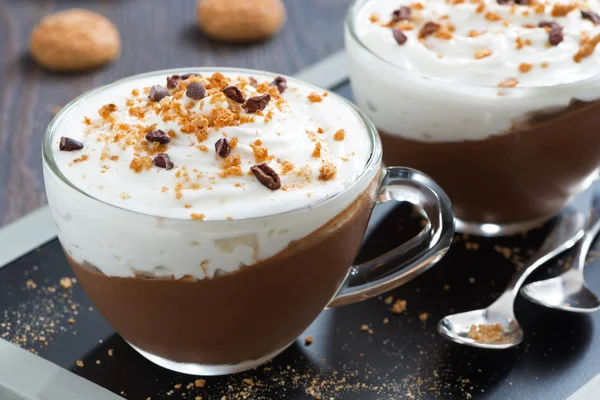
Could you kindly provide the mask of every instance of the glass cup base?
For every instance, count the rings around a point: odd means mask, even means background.
[[[280,349],[268,355],[255,360],[244,361],[236,364],[206,365],[191,363],[178,362],[166,359],[162,357],[151,354],[127,342],[129,345],[144,357],[153,363],[169,370],[185,374],[200,376],[214,376],[225,375],[242,372],[253,369],[269,361],[285,350],[288,346]]]
[[[508,236],[526,232],[539,227],[549,220],[551,216],[533,220],[515,223],[503,224],[485,223],[465,221],[455,217],[455,231],[460,233],[488,237]]]

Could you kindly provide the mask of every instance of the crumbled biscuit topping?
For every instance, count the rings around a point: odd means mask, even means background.
[[[122,102],[103,104],[97,111],[97,116],[91,115],[83,117],[86,138],[100,144],[101,151],[91,152],[81,143],[69,138],[63,139],[61,150],[82,153],[71,159],[71,165],[94,159],[102,161],[100,174],[119,168],[118,162],[126,162],[128,173],[121,168],[118,173],[145,174],[168,174],[175,180],[173,185],[160,185],[155,189],[163,195],[174,197],[192,220],[203,221],[212,217],[202,211],[196,196],[189,195],[190,191],[211,191],[215,182],[222,180],[238,190],[244,191],[250,185],[265,186],[264,174],[276,182],[280,176],[287,178],[280,186],[288,192],[303,188],[312,181],[329,181],[337,176],[340,157],[332,157],[327,140],[344,141],[347,132],[343,127],[345,122],[340,120],[338,125],[316,126],[309,134],[315,146],[304,156],[320,159],[320,166],[296,165],[286,159],[289,155],[276,153],[269,144],[261,139],[259,130],[253,140],[226,134],[229,128],[258,123],[276,126],[291,107],[282,94],[288,85],[282,77],[278,86],[269,81],[252,81],[245,77],[226,76],[217,72],[211,75],[194,74],[168,77],[166,82],[157,82],[153,86],[128,89],[128,97]],[[187,159],[177,155],[173,148],[189,148],[196,152],[186,157],[209,157],[214,158],[206,171],[186,166]],[[284,95],[300,97],[307,107],[320,107],[329,97],[327,92],[300,94],[296,88],[290,87]],[[119,196],[121,200],[135,199],[136,191],[122,191]],[[278,190],[280,185],[266,185],[272,190]],[[258,172],[251,167],[265,164]]]

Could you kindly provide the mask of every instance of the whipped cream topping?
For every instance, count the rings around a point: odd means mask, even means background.
[[[151,86],[160,85],[166,90],[167,76],[150,77],[107,88],[91,96],[62,120],[53,137],[53,151],[56,164],[68,180],[88,194],[107,203],[137,212],[169,218],[215,220],[250,218],[302,208],[339,192],[352,183],[363,170],[371,152],[371,143],[363,122],[355,112],[337,97],[323,91],[317,93],[314,88],[293,83],[280,95],[277,87],[269,85],[275,77],[253,76],[258,81],[255,87],[251,85],[247,75],[218,73],[190,77],[167,91],[168,95],[156,102],[148,98]],[[222,92],[225,86],[237,86],[245,99],[269,93],[271,99],[262,111],[247,113],[242,104],[229,98]],[[281,189],[269,190],[250,171],[251,166],[266,163],[280,176]],[[83,143],[83,149],[76,151],[59,151],[60,138],[65,136]],[[195,99],[186,94],[188,86],[198,81],[207,89],[206,97]],[[159,153],[166,153],[174,165],[172,169],[159,168],[151,162]],[[169,136],[167,144],[152,143],[146,137],[148,132],[160,130]],[[221,157],[214,151],[218,139],[226,139],[232,148],[228,157]]]
[[[148,74],[128,79],[85,95],[58,115],[51,127],[50,150],[45,146],[46,159],[52,157],[60,171],[80,192],[64,182],[47,162],[43,164],[47,197],[62,246],[73,260],[110,276],[123,277],[137,276],[204,279],[235,271],[274,256],[286,249],[288,245],[313,233],[356,201],[379,174],[380,150],[370,159],[373,145],[365,122],[349,105],[335,95],[289,78],[284,93],[270,84],[277,76],[254,73],[256,87],[252,86],[249,73],[234,72],[214,75],[212,71],[186,79],[166,91],[166,76],[193,72],[189,70]],[[281,180],[279,190],[261,175],[264,185],[251,170],[252,166],[267,164]],[[261,112],[261,101],[248,103],[248,99],[269,93],[271,99]],[[171,169],[165,160],[154,161],[165,152],[173,164]],[[234,89],[223,90],[226,85],[238,86],[244,101]],[[229,145],[229,153],[222,145],[226,138]],[[206,97],[201,89],[194,82],[203,84]]]
[[[600,68],[600,51],[594,51],[584,55],[581,49],[585,46],[593,48],[600,38],[600,27],[591,20],[582,16],[581,9],[600,14],[600,2],[593,0],[572,1],[558,0],[523,0],[517,5],[514,1],[480,0],[424,0],[417,2],[406,1],[374,0],[366,3],[356,15],[356,31],[363,43],[382,58],[411,72],[456,82],[495,86],[501,84],[523,86],[547,86],[581,81],[597,75]],[[554,22],[561,27],[562,40],[555,45],[551,45],[549,27],[544,22]],[[392,22],[392,13],[401,6],[409,7],[410,11],[408,19]],[[422,29],[427,22],[439,23],[439,29],[424,37]],[[392,34],[392,25],[406,36],[406,42],[400,46]]]
[[[351,27],[346,27],[346,45],[349,56],[349,70],[355,101],[371,118],[380,130],[388,134],[419,141],[442,142],[480,140],[514,131],[515,127],[526,125],[532,114],[560,112],[576,100],[588,102],[600,99],[600,81],[599,76],[600,50],[595,47],[600,38],[600,27],[593,22],[598,16],[583,17],[582,10],[600,11],[600,1],[574,3],[551,0],[518,0],[521,5],[515,1],[479,0],[425,0],[418,2],[383,0],[363,0],[352,9]],[[405,8],[392,22],[393,11]]]

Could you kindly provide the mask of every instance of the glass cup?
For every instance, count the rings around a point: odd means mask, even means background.
[[[596,179],[600,162],[600,135],[593,133],[600,120],[600,76],[581,82],[549,86],[500,88],[439,79],[421,75],[416,71],[394,64],[372,51],[356,33],[361,9],[371,0],[355,0],[349,10],[345,26],[346,47],[349,58],[349,72],[355,102],[374,122],[380,133],[384,149],[383,161],[388,165],[404,165],[418,169],[431,176],[448,194],[452,201],[456,218],[456,229],[461,232],[490,236],[506,235],[528,230],[539,225],[558,213],[570,200],[582,192]]]
[[[162,218],[135,212],[102,202],[77,187],[64,176],[55,163],[51,148],[52,137],[62,136],[63,122],[91,96],[123,82],[119,81],[84,94],[62,109],[49,126],[43,140],[44,176],[47,196],[60,241],[70,264],[87,294],[101,314],[128,343],[150,361],[174,371],[198,375],[220,375],[251,369],[271,359],[292,343],[315,319],[324,308],[348,304],[373,297],[402,284],[435,264],[447,251],[453,235],[453,216],[447,195],[429,178],[416,170],[397,167],[384,168],[382,176],[380,139],[373,124],[352,104],[341,98],[362,120],[371,140],[372,151],[361,175],[341,192],[303,208],[258,218],[201,222],[190,220]],[[375,202],[410,201],[421,208],[429,221],[422,232],[410,241],[375,259],[352,267]],[[199,269],[203,264],[202,244],[209,242],[227,252],[255,250],[279,240],[285,240],[285,231],[302,228],[308,233],[303,239],[287,242],[284,250],[265,260],[259,260],[234,272],[221,271],[211,278],[173,277],[168,268],[181,260],[197,260]],[[185,73],[210,73],[216,69],[195,69],[162,71],[132,77],[125,80]],[[223,72],[265,74],[259,71],[219,68]],[[395,267],[383,276],[378,275],[382,266]],[[177,244],[176,248],[164,249],[165,240]],[[300,82],[287,76],[288,83]],[[371,278],[364,284],[364,276]]]

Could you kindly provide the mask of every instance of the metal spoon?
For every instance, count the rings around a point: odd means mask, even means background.
[[[569,207],[556,218],[556,224],[540,248],[526,265],[512,277],[506,289],[498,299],[487,308],[447,316],[438,323],[438,332],[443,336],[457,343],[476,347],[492,349],[505,349],[518,345],[522,341],[524,334],[515,317],[513,308],[515,299],[521,286],[529,275],[540,266],[555,256],[573,246],[583,235],[583,229],[585,222],[585,217],[589,209],[589,202],[586,207]],[[476,337],[470,337],[469,333],[472,327],[488,326],[500,324],[502,330],[493,341],[483,340],[476,340]]]
[[[600,310],[600,299],[586,286],[583,272],[587,254],[593,242],[600,230],[600,211],[594,207],[591,212],[584,237],[577,244],[574,256],[574,261],[568,270],[555,278],[531,283],[523,287],[520,292],[524,297],[542,306],[571,312],[588,313]],[[600,202],[598,199],[594,200]]]

